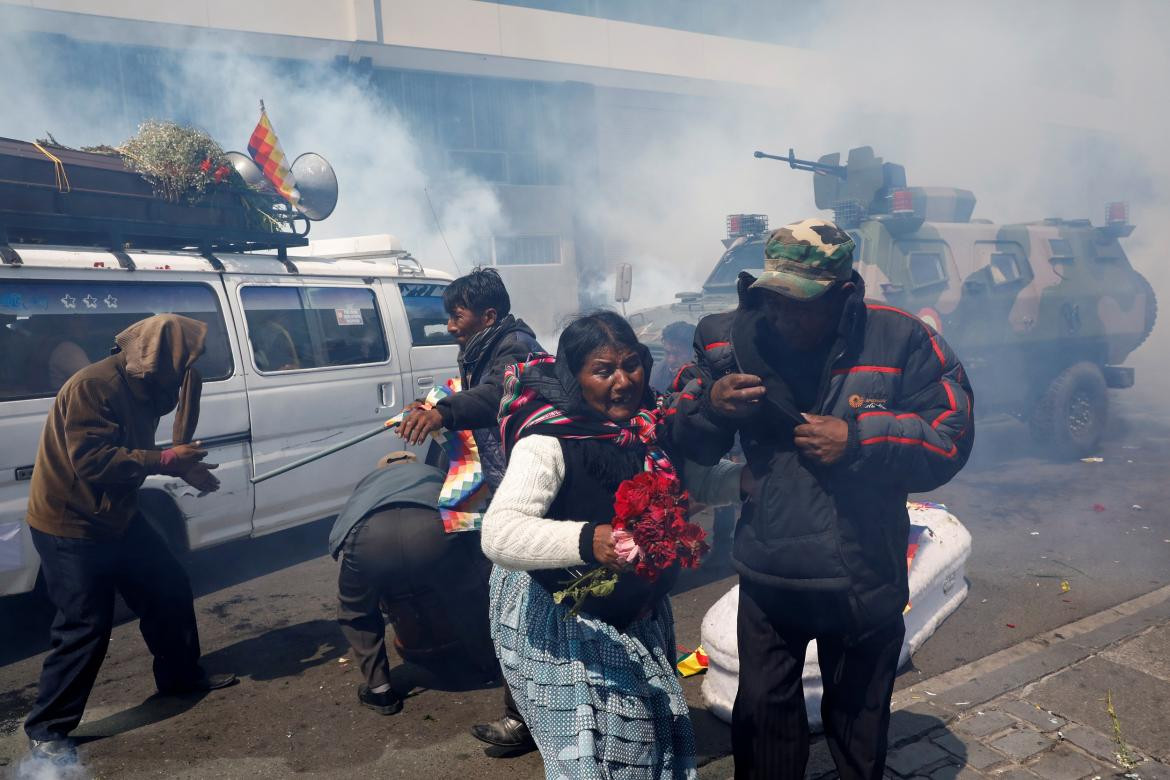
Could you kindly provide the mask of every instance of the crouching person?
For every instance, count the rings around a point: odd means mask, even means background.
[[[394,625],[400,654],[437,672],[478,683],[498,679],[498,666],[489,633],[487,584],[491,565],[481,551],[478,530],[447,532],[437,506],[445,475],[444,470],[418,462],[413,454],[402,450],[383,459],[378,469],[359,482],[330,533],[330,553],[340,560],[338,621],[366,680],[358,689],[359,702],[381,714],[392,715],[402,710],[405,691],[395,691],[391,685],[383,607]]]
[[[113,625],[116,592],[139,618],[141,634],[154,657],[153,670],[159,693],[177,694],[221,688],[236,682],[233,674],[208,675],[199,667],[200,649],[191,589],[183,567],[137,508],[139,489],[149,474],[177,476],[200,491],[215,491],[219,485],[197,442],[161,450],[154,446],[158,419],[176,409],[172,441],[189,442],[197,424],[201,381],[194,364],[203,351],[207,326],[193,319],[167,313],[141,320],[116,336],[114,354],[75,373],[60,389],[45,425],[31,483],[27,517],[48,597],[57,611],[51,628],[52,648],[44,661],[36,701],[25,725],[33,756],[62,765],[76,761],[75,743],[67,735],[77,727],[107,651]]]

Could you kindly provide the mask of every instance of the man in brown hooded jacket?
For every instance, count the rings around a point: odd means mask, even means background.
[[[137,508],[138,488],[151,473],[177,476],[201,491],[215,491],[219,485],[198,442],[189,443],[197,423],[201,381],[194,364],[203,351],[207,325],[172,313],[143,319],[116,336],[114,354],[75,373],[61,388],[47,420],[33,471],[27,514],[47,593],[57,611],[51,630],[52,647],[43,665],[36,701],[25,725],[33,755],[61,764],[75,761],[75,745],[67,736],[78,725],[107,648],[113,624],[116,591],[139,617],[141,632],[154,657],[154,677],[160,693],[169,694],[225,687],[235,681],[234,675],[206,675],[198,664],[200,653],[191,588],[181,565]],[[171,448],[160,450],[154,445],[158,419],[176,409]]]

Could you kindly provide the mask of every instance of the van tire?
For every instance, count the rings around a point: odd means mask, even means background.
[[[1108,403],[1105,379],[1100,368],[1091,362],[1079,362],[1064,370],[1052,381],[1038,403],[1030,420],[1030,426],[1033,437],[1052,457],[1063,460],[1086,457],[1096,450],[1104,432],[1108,411]]]
[[[139,498],[139,510],[150,525],[163,539],[170,551],[177,556],[183,556],[188,550],[185,520],[172,499],[162,491],[154,490],[141,491]]]

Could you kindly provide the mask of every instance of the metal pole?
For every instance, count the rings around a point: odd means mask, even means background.
[[[267,473],[250,478],[251,484],[256,484],[322,458],[328,455],[373,437],[378,434],[396,427],[402,420],[402,415],[398,415],[376,428],[370,430],[315,453],[303,457]]]

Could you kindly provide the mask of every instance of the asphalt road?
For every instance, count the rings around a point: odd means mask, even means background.
[[[334,621],[336,563],[322,553],[329,524],[319,523],[274,536],[200,552],[189,557],[207,667],[241,674],[239,687],[181,700],[152,697],[149,656],[131,619],[119,626],[80,730],[86,769],[95,777],[351,777],[358,773],[411,778],[542,778],[539,757],[492,758],[465,731],[469,724],[498,715],[500,690],[444,691],[421,686],[400,715],[384,718],[356,705],[358,675]],[[1053,463],[1031,453],[1022,425],[989,423],[980,427],[975,456],[958,479],[928,497],[947,504],[972,532],[975,547],[968,565],[969,598],[919,651],[897,682],[901,688],[1170,583],[1170,424],[1146,414],[1138,397],[1115,394],[1115,421],[1097,463]],[[36,597],[0,601],[0,776],[15,774],[25,747],[19,724],[34,694],[49,615]],[[719,570],[697,572],[682,581],[674,600],[680,644],[697,644],[703,613],[736,581]],[[692,705],[702,758],[727,752],[728,730],[702,710],[698,677],[683,681]],[[413,672],[402,666],[394,673],[405,681]]]

